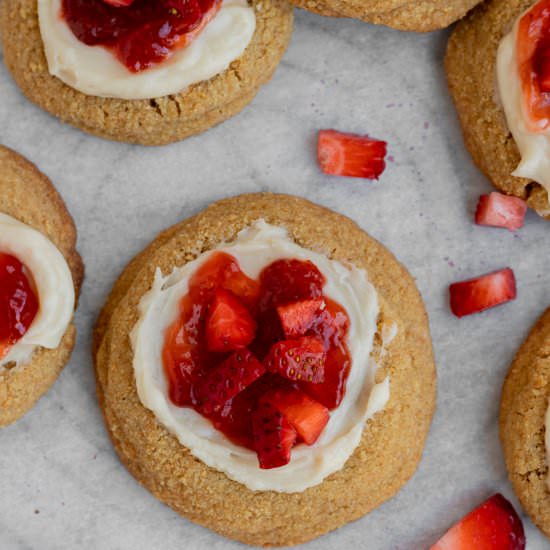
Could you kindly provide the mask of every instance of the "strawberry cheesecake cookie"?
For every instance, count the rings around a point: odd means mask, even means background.
[[[450,39],[447,50],[446,67],[450,90],[455,102],[463,130],[466,144],[475,162],[496,187],[504,193],[521,198],[542,217],[550,219],[549,193],[550,189],[550,115],[550,0],[493,0],[478,7],[459,24]]]
[[[24,415],[52,385],[69,359],[75,342],[76,332],[73,323],[73,314],[83,275],[83,264],[75,249],[76,233],[74,223],[61,198],[49,180],[30,163],[11,150],[0,145],[0,426],[6,426]]]
[[[292,10],[286,0],[70,0],[5,0],[0,3],[0,34],[3,41],[4,59],[16,82],[28,98],[53,115],[91,134],[110,139],[147,145],[163,145],[199,133],[239,112],[255,95],[260,87],[270,79],[288,44],[292,28]]]
[[[549,475],[550,453],[550,309],[548,309],[538,321],[515,357],[503,387],[500,412],[500,434],[509,475],[516,495],[533,522],[550,538],[550,479]]]
[[[128,265],[115,285],[97,324],[94,348],[98,395],[112,442],[125,466],[146,488],[180,514],[227,537],[253,545],[278,546],[305,542],[362,516],[393,496],[414,472],[421,456],[435,405],[435,370],[426,312],[412,278],[386,249],[343,216],[295,197],[257,193],[227,199],[165,231]]]
[[[426,32],[446,27],[462,17],[480,1],[478,0],[421,0],[414,2],[407,0],[291,0],[296,6],[324,16],[341,17],[349,17],[363,20],[370,23],[379,24],[406,31]]]

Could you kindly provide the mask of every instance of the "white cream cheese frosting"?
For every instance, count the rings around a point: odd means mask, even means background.
[[[100,46],[89,46],[78,40],[61,15],[61,0],[38,0],[38,10],[41,33],[50,74],[57,77],[69,86],[87,95],[131,100],[155,98],[178,93],[192,84],[209,79],[226,70],[231,63],[243,54],[254,34],[256,22],[254,9],[244,0],[223,0],[220,10],[191,44],[175,53],[169,58],[154,67],[138,73],[133,73],[108,50]]]
[[[39,306],[36,316],[26,333],[11,347],[6,356],[0,359],[0,372],[7,363],[15,362],[18,366],[30,360],[35,349],[41,347],[53,349],[58,347],[72,317],[75,303],[75,294],[73,281],[70,269],[63,255],[58,249],[44,234],[6,214],[0,213],[0,252],[12,255],[25,265],[32,275],[36,288]]]
[[[330,419],[319,439],[313,446],[299,445],[293,448],[289,465],[265,471],[259,468],[256,453],[233,443],[213,427],[210,421],[192,409],[173,405],[169,399],[162,361],[162,351],[166,330],[177,317],[179,302],[187,293],[190,276],[214,253],[209,251],[165,276],[157,269],[151,290],[143,296],[139,305],[140,317],[131,334],[131,340],[134,353],[133,364],[138,394],[143,405],[152,411],[160,422],[196,457],[208,465],[253,490],[270,490],[289,493],[302,491],[320,483],[329,475],[341,469],[359,443],[366,421],[383,408],[389,399],[390,385],[388,376],[378,385],[375,381],[377,366],[371,357],[379,310],[376,291],[368,280],[366,272],[353,266],[348,267],[323,255],[304,248],[295,243],[284,229],[259,220],[250,227],[240,232],[234,241],[222,244],[215,250],[227,252],[235,257],[244,273],[252,278],[257,279],[262,269],[277,259],[292,258],[312,261],[326,278],[325,295],[341,304],[348,313],[350,324],[347,342],[352,361],[344,398],[338,408],[330,413]]]
[[[524,13],[515,22],[511,30],[500,42],[497,54],[497,79],[499,95],[509,129],[512,134],[521,155],[521,161],[512,174],[514,176],[531,179],[544,187],[550,194],[550,129],[540,132],[535,132],[531,130],[528,123],[529,119],[522,89],[517,56],[517,43],[519,22]]]

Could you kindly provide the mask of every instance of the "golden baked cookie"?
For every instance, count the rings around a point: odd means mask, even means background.
[[[545,416],[549,405],[550,391],[550,308],[540,318],[519,350],[508,373],[503,388],[500,410],[500,436],[503,447],[508,473],[515,492],[523,507],[533,522],[550,538],[550,490],[547,483],[548,473],[548,464],[545,445]]]
[[[370,23],[379,24],[406,31],[426,32],[444,28],[461,18],[480,1],[478,0],[420,0],[414,3],[407,0],[290,0],[297,6],[324,16],[341,17],[349,17],[362,20]]]
[[[84,270],[81,259],[75,248],[76,242],[76,231],[74,223],[62,199],[48,178],[38,171],[34,165],[13,151],[0,145],[0,213],[6,214],[36,229],[48,237],[63,255],[71,271],[77,298],[78,297]],[[72,321],[66,331],[59,346],[55,349],[38,348],[34,353],[30,362],[16,367],[9,363],[6,368],[0,370],[0,426],[5,426],[15,421],[28,411],[36,402],[53,384],[69,359],[75,342],[76,331]]]
[[[291,36],[293,19],[292,8],[285,0],[250,0],[251,5],[255,8],[256,28],[253,37],[244,54],[232,63],[227,70],[211,79],[190,86],[181,93],[148,100],[128,100],[88,96],[68,86],[49,73],[39,29],[36,0],[5,0],[0,3],[0,29],[5,63],[24,94],[32,101],[61,120],[102,138],[146,145],[161,145],[181,140],[206,130],[240,112],[254,97],[262,85],[269,81],[285,51]]]
[[[457,109],[463,131],[465,143],[475,162],[496,188],[508,195],[513,195],[525,200],[530,208],[546,219],[550,219],[550,205],[547,192],[541,185],[528,179],[511,176],[521,159],[518,148],[507,126],[503,110],[497,102],[496,75],[497,50],[502,37],[509,32],[513,21],[535,2],[531,0],[492,0],[479,6],[457,25],[449,41],[445,61],[449,88]]]
[[[420,296],[410,275],[383,246],[370,237],[348,218],[297,197],[261,193],[230,198],[213,204],[197,215],[163,232],[127,266],[115,285],[97,323],[94,346],[98,397],[111,439],[122,462],[137,479],[158,498],[186,518],[230,538],[254,545],[278,546],[302,543],[339,527],[369,512],[394,495],[413,474],[420,459],[435,406],[436,376],[427,316]],[[377,358],[390,380],[390,400],[382,411],[368,421],[359,445],[341,470],[331,475],[321,483],[300,493],[282,493],[271,491],[253,491],[201,462],[157,421],[155,415],[143,406],[136,391],[129,334],[139,317],[138,305],[142,297],[151,287],[156,267],[167,274],[223,241],[234,239],[237,233],[261,218],[272,224],[284,227],[299,245],[367,270],[369,280],[376,288],[380,305],[379,325],[388,319],[398,324],[398,332],[383,354],[378,353]]]

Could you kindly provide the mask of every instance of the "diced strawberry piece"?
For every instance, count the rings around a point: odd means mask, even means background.
[[[385,168],[385,159],[387,147],[386,142],[373,139],[367,136],[341,132],[333,130],[319,130],[317,154],[320,167],[324,173],[334,175],[356,177],[372,179],[377,179]]]
[[[210,351],[227,352],[246,347],[254,338],[256,330],[256,323],[248,310],[234,294],[223,289],[218,289],[215,293],[209,309],[206,325],[207,346]]]
[[[327,408],[301,391],[296,389],[276,389],[267,392],[262,398],[262,401],[266,401],[272,405],[283,414],[304,442],[308,445],[312,445],[319,437],[329,420],[329,412]]]
[[[103,0],[105,3],[111,6],[116,7],[127,7],[131,5],[134,1],[135,0]]]
[[[296,432],[282,413],[273,407],[269,402],[261,400],[257,408],[252,414],[252,422],[254,442],[254,448],[258,456],[260,468],[265,469],[280,467],[290,462],[291,450],[296,440]]]
[[[526,542],[522,522],[510,502],[500,494],[496,494],[467,515],[450,529],[446,533],[430,550],[524,550]]]
[[[325,304],[323,298],[309,299],[298,301],[276,307],[286,337],[289,338],[303,336],[311,326],[320,311],[324,308]]]
[[[273,345],[264,361],[269,371],[274,372],[290,380],[303,381],[314,383],[322,383],[324,380],[324,366],[326,354],[323,342],[319,338],[311,336],[307,336],[296,339],[280,341]]]
[[[453,313],[458,317],[476,313],[512,300],[516,298],[516,283],[514,273],[509,267],[505,269],[491,273],[472,279],[451,284],[449,288],[450,294],[450,306]]]
[[[266,372],[265,366],[246,348],[235,352],[226,360],[198,380],[193,389],[194,398],[198,407],[206,414],[217,412],[230,400],[254,382]]]
[[[522,227],[527,209],[526,203],[521,199],[495,192],[489,194],[480,196],[475,215],[475,223],[481,225],[508,228],[508,230],[513,231]]]

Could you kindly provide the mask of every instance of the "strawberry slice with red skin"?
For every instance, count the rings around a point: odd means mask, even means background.
[[[283,414],[267,401],[260,400],[258,407],[252,414],[252,424],[254,443],[254,448],[258,456],[259,464],[261,469],[270,469],[280,467],[286,465],[290,460],[291,454],[291,450],[296,441],[297,435],[295,430]]]
[[[481,225],[506,228],[512,232],[522,227],[527,209],[526,203],[521,199],[495,192],[489,194],[480,196],[475,215],[475,223]]]
[[[497,493],[467,515],[450,529],[446,533],[430,550],[524,550],[526,543],[522,522],[510,502],[501,495]]]
[[[311,445],[316,442],[329,420],[329,411],[326,407],[303,392],[297,389],[290,389],[282,388],[268,391],[262,398],[262,401],[266,401],[272,405],[283,414],[300,437],[307,445]]]
[[[326,354],[323,341],[317,337],[311,336],[305,336],[300,338],[280,341],[274,344],[264,360],[264,363],[269,371],[276,373],[288,379],[298,381],[304,381],[316,384],[324,382],[324,367]]]
[[[333,175],[373,179],[377,179],[385,168],[385,158],[387,150],[386,142],[370,138],[369,136],[341,132],[334,130],[319,130],[317,150],[318,161],[322,171],[327,174]]]
[[[134,0],[103,0],[105,3],[111,6],[116,7],[127,7],[133,4]]]
[[[228,352],[245,347],[252,342],[255,336],[257,326],[255,321],[243,303],[232,293],[223,289],[217,289],[211,302],[206,322],[206,336],[208,350],[216,352]]]
[[[514,273],[509,267],[505,269],[491,273],[472,279],[451,284],[449,288],[450,294],[450,306],[453,314],[459,317],[483,311],[487,309],[515,299],[516,297],[516,283]]]
[[[248,349],[244,348],[235,352],[228,358],[197,381],[192,390],[196,404],[206,415],[220,411],[226,403],[262,376],[266,371],[264,366]]]
[[[303,336],[312,325],[319,313],[325,306],[325,301],[321,298],[310,299],[302,300],[283,305],[277,306],[277,311],[284,333],[287,338],[293,338]]]

